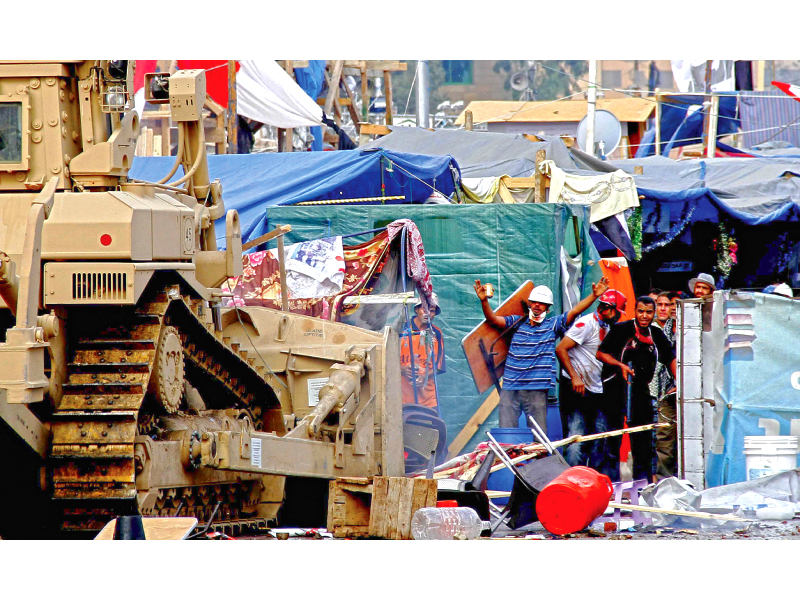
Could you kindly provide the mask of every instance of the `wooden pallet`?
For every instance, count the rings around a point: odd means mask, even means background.
[[[411,520],[414,514],[419,508],[436,506],[437,485],[435,480],[404,478],[406,477],[376,477],[372,480],[365,478],[340,478],[330,482],[327,525],[328,531],[336,538],[362,538],[367,537],[389,539],[411,539]]]

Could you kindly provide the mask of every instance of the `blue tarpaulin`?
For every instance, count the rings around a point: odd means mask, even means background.
[[[452,157],[420,155],[374,149],[324,152],[270,153],[242,155],[212,155],[208,157],[210,177],[221,181],[226,209],[236,209],[240,215],[243,241],[247,242],[267,232],[265,210],[267,206],[290,205],[305,201],[336,200],[390,196],[405,196],[405,200],[387,201],[391,203],[423,203],[435,190],[448,197],[455,191],[454,179],[459,177],[458,165]],[[136,157],[129,174],[131,178],[157,182],[168,173],[175,157]],[[224,219],[220,219],[216,232],[219,245],[224,246]],[[179,178],[182,172],[180,168],[173,179]]]
[[[705,98],[701,96],[670,96],[668,101],[661,102],[661,155],[668,156],[671,148],[700,143],[702,141],[704,113],[702,105]],[[736,94],[719,96],[719,114],[717,136],[723,136],[737,131],[739,125]],[[636,158],[641,158],[655,154],[655,127],[647,130],[636,153]]]
[[[311,98],[315,100],[321,96],[325,81],[324,75],[326,66],[326,60],[308,60],[308,67],[294,69],[295,77],[298,84]],[[318,126],[311,128],[311,133],[314,138],[311,148],[312,151],[322,151],[323,147],[323,135],[322,128]]]
[[[800,302],[773,294],[741,293],[725,293],[715,301],[713,322],[715,341],[713,355],[714,369],[713,396],[715,401],[714,440],[706,467],[707,486],[714,486],[747,480],[744,436],[784,436],[800,434],[800,345],[788,342],[800,336]],[[712,357],[703,349],[703,362]]]

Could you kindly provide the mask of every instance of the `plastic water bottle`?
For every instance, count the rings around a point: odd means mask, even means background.
[[[417,510],[412,518],[411,527],[412,536],[416,540],[437,540],[476,539],[484,529],[490,529],[490,522],[482,521],[474,509],[467,507],[445,507],[439,508],[429,507]]]

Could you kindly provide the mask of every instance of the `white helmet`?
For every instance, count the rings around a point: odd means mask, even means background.
[[[534,287],[529,296],[527,301],[535,302],[539,302],[551,305],[553,304],[553,296],[552,292],[548,287],[543,285],[538,286]]]

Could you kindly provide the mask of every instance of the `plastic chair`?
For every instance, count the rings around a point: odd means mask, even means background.
[[[621,504],[624,494],[628,495],[631,507],[639,505],[639,492],[649,484],[646,479],[640,479],[638,480],[613,483],[614,491],[614,503]],[[593,523],[614,522],[619,526],[619,522],[621,517],[621,508],[615,508],[613,514],[609,515],[603,515],[597,518]],[[632,510],[631,518],[634,520],[634,525],[642,525],[644,526],[652,524],[652,518],[639,511]]]
[[[411,424],[437,430],[439,434],[436,450],[436,465],[443,463],[447,458],[448,451],[446,446],[447,438],[447,431],[445,423],[438,415],[434,409],[418,405],[406,404],[403,407],[402,417],[404,429],[406,424]]]
[[[437,445],[439,441],[439,431],[435,429],[412,423],[404,423],[403,432],[404,448],[410,454],[406,460],[406,474],[417,470],[427,462],[427,469],[426,478],[432,479],[435,465]],[[416,462],[411,455],[416,454],[419,458]],[[419,466],[419,459],[423,461]],[[410,462],[408,458],[412,458]]]

